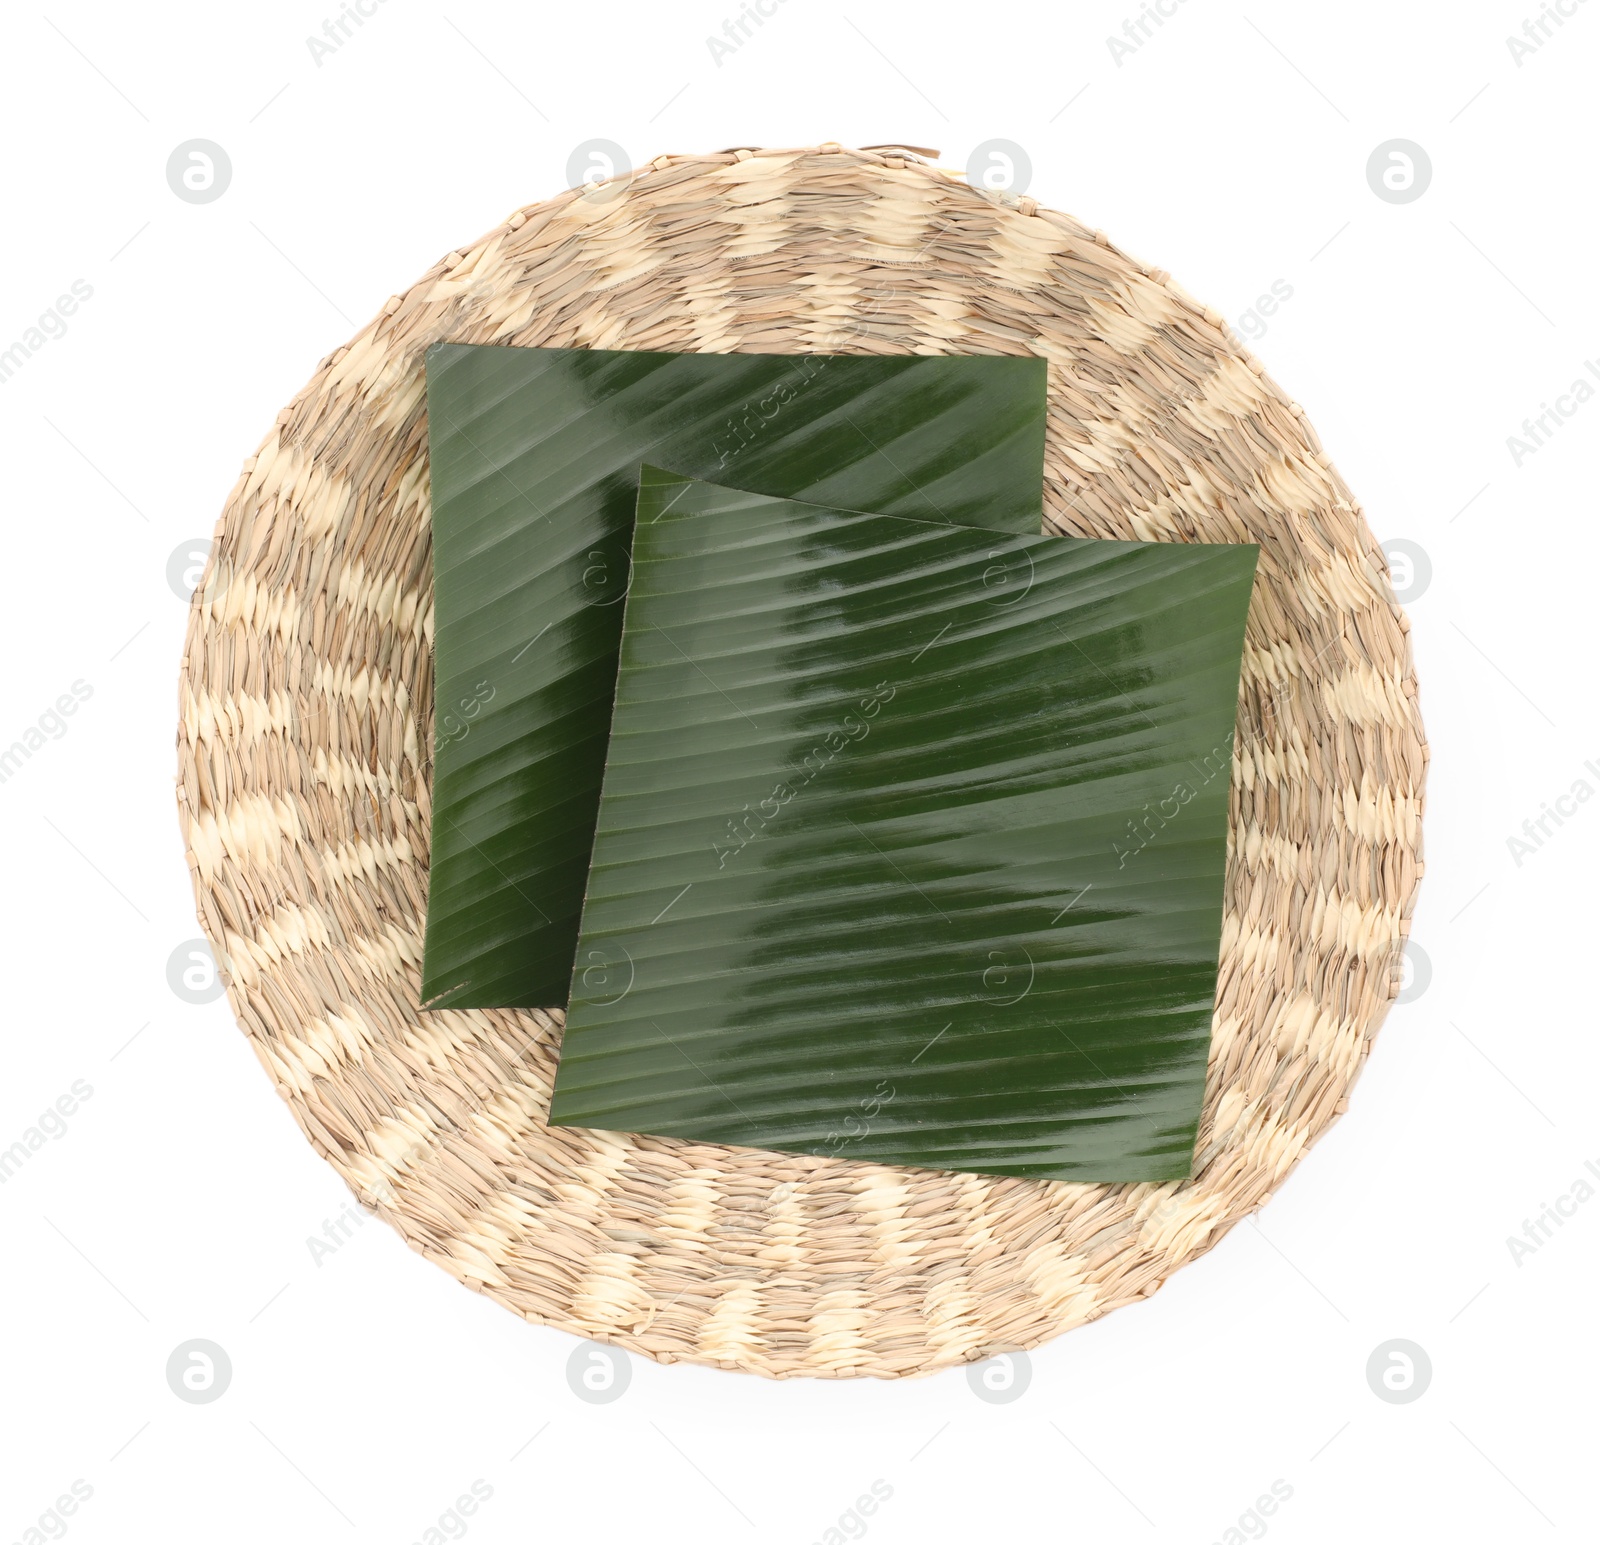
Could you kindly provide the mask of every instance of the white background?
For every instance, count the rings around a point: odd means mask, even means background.
[[[391,0],[319,66],[305,43],[330,13],[316,6],[163,3],[13,9],[0,29],[5,215],[0,348],[82,279],[93,297],[0,388],[0,746],[22,735],[78,680],[93,696],[0,790],[6,983],[0,1148],[82,1078],[94,1093],[0,1190],[0,1542],[21,1541],[75,1479],[93,1491],[64,1527],[88,1541],[419,1541],[475,1479],[494,1493],[464,1524],[471,1540],[820,1541],[876,1479],[893,1494],[863,1525],[872,1540],[1290,1541],[1592,1539],[1599,1195],[1519,1263],[1506,1242],[1599,1160],[1593,926],[1600,801],[1587,804],[1518,865],[1506,840],[1600,761],[1595,691],[1595,402],[1517,466],[1506,441],[1600,356],[1593,250],[1600,3],[1586,4],[1519,64],[1505,42],[1529,13],[1513,3],[1307,5],[1190,0],[1120,64],[1107,47],[1137,1],[954,7],[791,0],[720,64],[705,42],[730,13],[718,4],[540,6]],[[1244,316],[1276,280],[1293,291],[1252,346],[1315,423],[1381,539],[1419,543],[1432,580],[1408,599],[1431,747],[1426,878],[1414,930],[1432,980],[1393,1012],[1343,1119],[1263,1211],[1149,1300],[1037,1350],[1021,1397],[985,1404],[961,1371],[902,1384],[777,1382],[633,1359],[628,1392],[608,1406],[576,1399],[564,1371],[576,1343],[472,1295],[371,1222],[318,1265],[306,1245],[351,1199],[298,1133],[222,1000],[192,1007],[168,989],[168,957],[198,932],[173,803],[175,684],[186,606],[167,584],[169,555],[210,531],[242,461],[322,357],[442,254],[566,183],[569,153],[601,136],[636,158],[744,144],[922,143],[955,165],[995,136],[1026,147],[1034,196],[1103,230],[1249,332]],[[166,1385],[168,1353],[197,1336],[227,1349],[233,1382],[214,1404],[185,1404]],[[234,172],[222,198],[194,206],[168,189],[167,156],[191,137],[224,145]],[[1397,1336],[1427,1350],[1433,1380],[1420,1400],[1390,1405],[1367,1386],[1368,1354]],[[1434,170],[1424,197],[1392,205],[1368,188],[1367,157],[1392,137],[1423,145]],[[1271,1517],[1247,1514],[1276,1480],[1293,1493]]]

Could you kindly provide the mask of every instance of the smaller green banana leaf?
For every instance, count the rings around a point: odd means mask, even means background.
[[[1076,1181],[1166,1181],[1189,1173],[1204,1081],[1218,965],[1231,757],[1243,635],[1257,548],[1010,536],[753,496],[647,468],[642,475],[609,754],[551,1122],[917,1166]]]
[[[421,998],[431,1008],[565,1005],[604,767],[640,462],[655,459],[764,493],[1026,533],[1040,530],[1046,366],[1038,357],[709,354],[444,345],[429,350],[427,373],[433,524],[436,690],[430,874]]]

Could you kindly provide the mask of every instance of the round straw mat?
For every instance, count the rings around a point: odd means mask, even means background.
[[[312,1145],[417,1251],[524,1317],[651,1356],[782,1375],[910,1375],[1032,1345],[1146,1295],[1265,1201],[1340,1112],[1398,984],[1396,963],[1422,873],[1420,824],[1427,757],[1406,626],[1364,517],[1303,416],[1206,307],[1093,231],[1028,199],[978,190],[898,146],[858,151],[826,146],[661,158],[627,178],[522,209],[478,241],[448,254],[323,364],[244,465],[193,604],[182,665],[178,800],[202,925],[217,951],[239,1022]],[[1244,651],[1217,1009],[1194,1177],[1183,1184],[1089,1185],[973,1177],[544,1125],[563,1022],[558,1012],[417,1010],[428,869],[432,724],[430,510],[422,359],[433,341],[694,351],[1035,352],[1051,365],[1044,496],[1048,530],[1093,537],[1258,542],[1262,551]]]

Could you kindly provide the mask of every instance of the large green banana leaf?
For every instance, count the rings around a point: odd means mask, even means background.
[[[1217,979],[1231,755],[1243,635],[1257,548],[1010,536],[753,496],[647,468],[642,478],[610,750],[551,1122],[910,1165],[1078,1181],[1164,1181],[1190,1172]]]
[[[719,355],[439,345],[427,357],[435,590],[436,698],[431,865],[422,996],[432,1007],[561,1006],[566,1004],[605,757],[640,462],[651,459],[757,492],[1011,531],[1040,530],[1046,363],[1034,357]]]

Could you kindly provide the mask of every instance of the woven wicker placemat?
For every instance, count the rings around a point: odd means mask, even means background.
[[[776,1374],[906,1376],[1034,1344],[1144,1295],[1263,1203],[1340,1111],[1387,1009],[1418,883],[1426,758],[1409,642],[1379,548],[1307,421],[1206,307],[1075,220],[965,183],[907,153],[828,146],[661,159],[612,185],[535,204],[442,261],[325,361],[243,468],[193,604],[182,666],[178,804],[203,925],[222,962],[235,1015],[305,1134],[362,1198],[429,1259],[527,1318],[647,1354]],[[1235,744],[1226,909],[1215,1025],[1194,1179],[1177,1185],[1072,1185],[898,1169],[544,1125],[560,1033],[559,1013],[416,1009],[427,881],[433,694],[424,349],[435,340],[669,350],[1035,352],[1051,362],[1044,490],[1047,529],[1088,537],[1259,542]]]

